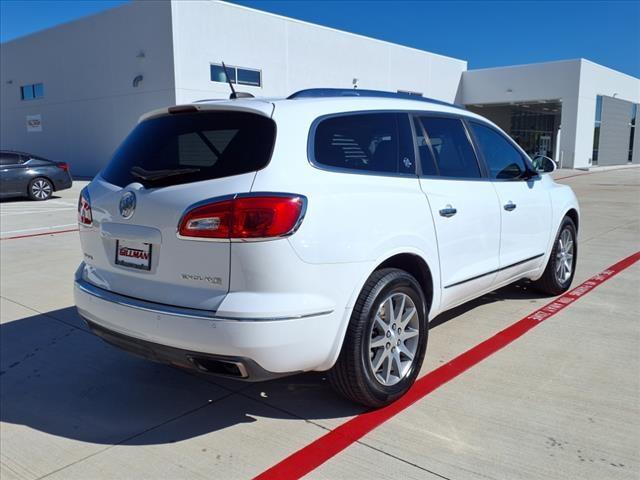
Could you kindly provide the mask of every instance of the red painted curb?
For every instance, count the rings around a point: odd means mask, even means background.
[[[6,240],[26,238],[40,236],[60,234],[63,233],[76,232],[80,229],[77,228],[73,229],[55,231],[51,231],[31,234],[21,235],[8,237],[0,238],[0,240]]]
[[[404,410],[430,393],[511,343],[544,321],[553,316],[601,284],[640,260],[639,251],[604,270],[558,298],[530,314],[445,364],[421,377],[404,396],[386,407],[364,413],[353,418],[296,452],[257,476],[255,480],[278,479],[297,479],[309,473],[383,423]]]

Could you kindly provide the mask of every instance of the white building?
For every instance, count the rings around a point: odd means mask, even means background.
[[[21,150],[70,163],[75,176],[90,176],[99,171],[142,113],[155,108],[207,98],[226,98],[230,92],[218,65],[225,61],[240,90],[267,97],[284,97],[298,90],[315,87],[361,88],[410,92],[446,101],[462,103],[494,120],[531,151],[542,151],[561,161],[564,167],[589,167],[594,159],[594,132],[599,132],[596,152],[598,164],[628,163],[630,138],[636,137],[633,161],[640,163],[638,129],[632,129],[631,109],[640,102],[640,80],[583,60],[468,71],[466,61],[455,59],[222,2],[139,1],[5,43],[0,46],[0,148]],[[601,104],[599,128],[595,129],[596,109]]]
[[[594,164],[603,165],[625,164],[633,159],[633,163],[640,163],[640,128],[634,128],[640,99],[640,80],[583,59],[526,65],[465,71],[462,78],[459,101],[475,112],[488,117],[519,141],[526,150],[544,150],[565,167],[586,168]]]

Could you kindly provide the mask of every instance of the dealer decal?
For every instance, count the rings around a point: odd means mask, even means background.
[[[121,247],[119,250],[119,255],[122,257],[137,258],[135,259],[148,260],[149,258],[149,252],[141,250],[128,247]]]

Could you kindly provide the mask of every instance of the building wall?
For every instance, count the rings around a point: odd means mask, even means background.
[[[640,95],[640,80],[585,60],[581,59],[519,66],[472,70],[463,73],[459,100],[466,105],[517,102],[532,102],[546,100],[562,100],[560,152],[558,158],[563,167],[585,168],[590,166],[593,148],[596,95],[612,96],[637,103]]]
[[[262,87],[238,86],[240,90],[267,97],[285,97],[298,90],[315,87],[334,87],[351,88],[353,79],[358,78],[358,87],[394,91],[400,89],[420,92],[427,96],[447,101],[454,101],[461,76],[466,67],[466,62],[434,54],[251,9],[228,3],[188,1],[172,1],[176,87],[178,104],[204,98],[229,97],[228,85],[210,81],[209,64],[223,61],[227,64],[262,70]]]
[[[579,89],[579,95],[584,113],[583,124],[584,122],[583,132],[584,142],[577,146],[579,156],[591,158],[592,154],[594,126],[596,105],[596,97],[600,95],[638,104],[640,100],[640,79],[633,77],[583,59],[582,64]],[[617,160],[606,158],[602,153],[598,155],[598,164],[603,165],[617,163],[626,163],[627,157],[616,156]],[[628,155],[629,133],[626,129],[627,135],[625,139],[618,135],[621,143]],[[607,128],[603,117],[600,140],[601,147],[603,142],[602,130]],[[635,142],[633,147],[636,151],[640,146]],[[630,119],[630,104],[627,113],[627,119]]]
[[[0,125],[0,148],[23,150],[59,161],[70,162],[72,174],[79,176],[93,175],[108,161],[113,151],[134,125],[143,112],[175,102],[172,50],[170,4],[163,2],[144,1],[130,4],[5,43],[0,46]],[[21,101],[20,85],[44,83],[44,99]],[[25,116],[40,114],[42,119],[42,132],[27,132]],[[131,83],[138,74],[145,78],[136,89]],[[142,50],[144,58],[137,57]]]
[[[630,133],[631,133],[630,120],[630,116],[631,108],[633,104],[630,102],[611,97],[603,96],[602,101],[601,126],[599,140],[598,165],[609,165],[624,164],[628,162]]]

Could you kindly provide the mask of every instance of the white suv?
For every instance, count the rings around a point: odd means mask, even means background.
[[[307,371],[328,371],[333,386],[348,398],[374,408],[389,403],[407,391],[420,370],[426,348],[429,320],[446,310],[515,281],[527,278],[552,296],[568,290],[576,265],[579,208],[571,189],[534,170],[527,155],[493,123],[456,105],[376,91],[305,90],[281,100],[245,99],[200,102],[157,110],[143,116],[104,170],[80,194],[78,214],[84,259],[75,276],[75,300],[79,313],[98,336],[126,350],[152,360],[248,380],[260,380]]]

